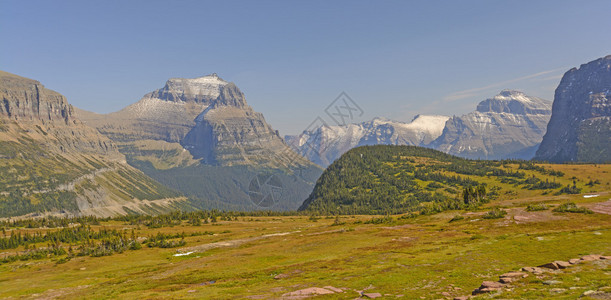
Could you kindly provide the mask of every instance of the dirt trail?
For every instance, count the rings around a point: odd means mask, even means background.
[[[598,213],[611,215],[611,199],[608,200],[608,201],[596,203],[590,207],[591,210]]]
[[[301,232],[302,231],[294,231],[292,232],[288,232],[269,234],[262,235],[262,236],[247,238],[231,240],[199,245],[195,246],[182,248],[176,251],[180,253],[193,252],[202,252],[213,249],[217,248],[228,247],[233,247],[241,245],[245,243],[272,237],[288,235],[289,234]]]

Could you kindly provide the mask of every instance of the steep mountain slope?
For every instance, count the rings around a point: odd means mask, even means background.
[[[222,88],[229,83],[213,74],[194,79],[174,78],[169,79],[163,87],[147,94],[137,102],[128,106],[120,111],[104,115],[83,111],[77,109],[77,114],[90,125],[96,128],[103,134],[118,142],[129,142],[142,139],[163,140],[171,143],[180,142],[195,124],[194,119],[215,99],[219,97]]]
[[[528,96],[519,91],[503,90],[497,95],[478,104],[476,111],[459,117],[455,116],[448,120],[441,136],[431,143],[429,147],[451,154],[467,158],[482,159],[498,159],[513,158],[528,159],[532,158],[545,132],[546,125],[551,115],[551,102],[538,98]]]
[[[566,187],[573,182],[568,178],[564,178],[563,174],[526,161],[519,162],[509,161],[470,160],[450,155],[436,150],[413,146],[376,145],[354,148],[343,155],[326,169],[318,180],[312,193],[299,209],[321,214],[383,214],[416,211],[423,213],[437,212],[449,209],[457,209],[481,203],[499,197],[531,196],[545,194],[578,191],[580,187]]]
[[[79,110],[79,116],[117,143],[121,152],[126,155],[128,162],[162,183],[186,193],[199,208],[211,208],[249,210],[261,208],[260,202],[252,201],[251,183],[260,173],[273,174],[280,179],[283,193],[272,202],[262,206],[267,209],[295,209],[310,191],[316,178],[322,170],[290,149],[260,114],[254,111],[246,102],[244,95],[235,84],[225,81],[215,74],[192,79],[174,78],[169,80],[164,87],[146,95],[138,102],[118,112],[104,116]]]
[[[541,145],[537,151],[535,159],[556,162],[594,162],[598,163],[611,162],[611,55],[582,65],[578,68],[573,68],[565,73],[555,93],[551,119]]]
[[[244,94],[231,82],[223,88],[219,96],[195,120],[196,124],[180,143],[197,158],[203,158],[203,162],[212,165],[250,165],[274,167],[280,167],[281,162],[273,159],[276,154],[284,152],[293,153],[265,120],[262,114],[255,112],[246,102]],[[295,163],[306,166],[310,163],[300,156],[294,155]]]
[[[2,103],[0,110],[0,217],[13,216],[35,213],[70,214],[76,215],[89,214],[104,216],[137,212],[142,213],[164,212],[181,207],[185,199],[125,163],[124,156],[117,151],[116,145],[93,129],[81,123],[74,115],[74,109],[61,94],[47,89],[37,81],[0,71],[0,96]]]
[[[441,135],[444,126],[449,117],[443,116],[436,116],[418,115],[409,123],[398,122],[381,118],[376,118],[370,121],[357,124],[350,124],[343,126],[323,126],[311,131],[306,131],[298,136],[285,136],[286,141],[299,153],[321,166],[327,166],[348,150],[358,146],[382,144],[401,145],[412,145],[421,146],[426,145]]]

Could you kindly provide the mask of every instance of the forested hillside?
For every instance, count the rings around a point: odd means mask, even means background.
[[[503,161],[468,160],[430,149],[412,146],[400,146],[379,145],[356,148],[348,152],[330,166],[318,180],[314,190],[299,209],[317,213],[370,214],[403,213],[409,211],[418,211],[423,214],[478,205],[500,197],[505,198],[545,194],[578,193],[585,184],[596,185],[595,181],[585,181],[578,178],[566,178],[562,172],[526,161],[507,160]]]

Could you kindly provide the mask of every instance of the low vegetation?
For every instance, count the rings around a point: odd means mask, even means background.
[[[277,212],[238,213],[217,211],[197,212],[179,212],[156,216],[126,216],[118,218],[43,218],[35,220],[1,221],[3,248],[0,252],[0,297],[119,298],[207,298],[222,299],[251,297],[274,298],[305,288],[333,286],[343,291],[332,294],[332,298],[357,298],[362,291],[421,299],[467,296],[485,280],[496,281],[500,274],[557,260],[566,260],[588,254],[609,255],[608,235],[611,229],[611,216],[602,213],[558,215],[549,211],[528,211],[528,207],[543,203],[557,208],[567,206],[567,197],[580,208],[593,209],[607,202],[607,197],[556,196],[545,195],[527,198],[497,199],[477,207],[426,215],[411,213],[396,215],[336,215]],[[512,290],[503,290],[496,298],[554,298],[561,291],[563,298],[578,298],[587,291],[603,292],[609,281],[604,278],[605,264],[581,264],[563,273],[545,273],[542,281],[532,275],[514,284]],[[560,280],[556,287],[542,284],[547,280]],[[505,217],[488,219],[486,214]],[[564,290],[550,290],[559,286]]]
[[[591,214],[594,213],[590,210],[584,207],[580,207],[575,204],[575,203],[571,202],[567,202],[560,205],[556,208],[552,210],[555,212],[561,212],[576,213],[580,213]]]
[[[565,172],[552,167],[519,160],[490,161],[470,160],[449,155],[432,149],[410,146],[377,145],[360,147],[350,150],[328,167],[318,180],[313,192],[299,210],[324,214],[392,214],[408,212],[418,212],[422,214],[432,214],[448,210],[473,208],[497,199],[506,199],[511,197],[553,194],[578,194],[586,187],[591,188],[595,184],[585,185],[585,178],[571,177],[565,176]]]
[[[548,206],[544,204],[540,203],[536,204],[533,204],[529,205],[526,207],[526,211],[532,212],[535,211],[540,211],[547,210],[548,208]]]
[[[504,218],[507,214],[508,213],[504,210],[498,208],[494,208],[494,209],[490,211],[483,215],[483,218],[486,219],[497,219]]]

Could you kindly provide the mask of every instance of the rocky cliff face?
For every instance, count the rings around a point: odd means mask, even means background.
[[[1,102],[0,115],[0,217],[33,214],[86,215],[110,216],[128,213],[132,211],[147,213],[146,206],[153,202],[159,205],[158,212],[180,208],[174,202],[184,202],[185,198],[176,198],[179,194],[166,188],[125,163],[125,158],[118,150],[116,145],[96,130],[83,124],[74,114],[74,109],[61,94],[47,89],[37,81],[0,71],[0,98]]]
[[[49,148],[64,152],[75,151],[108,155],[118,159],[123,159],[115,144],[92,128],[83,125],[74,115],[74,109],[66,100],[64,96],[54,91],[45,88],[40,82],[5,72],[0,71],[0,96],[1,100],[0,111],[0,117],[8,124],[18,125],[28,132],[39,132],[35,137],[40,142],[45,144]]]
[[[78,111],[80,116],[118,144],[121,152],[125,154],[129,163],[159,181],[188,195],[199,208],[246,210],[261,209],[260,203],[254,203],[250,196],[251,180],[263,172],[273,172],[283,184],[284,197],[266,205],[265,209],[287,210],[297,208],[310,191],[322,170],[289,148],[270,125],[265,120],[263,115],[253,110],[247,103],[244,95],[235,84],[228,82],[214,74],[192,79],[176,78],[168,80],[164,87],[146,95],[139,101],[115,113],[104,115]]]
[[[551,102],[535,97],[530,97],[519,91],[504,90],[493,98],[487,99],[479,103],[476,111],[459,117],[453,117],[448,120],[441,136],[428,146],[447,153],[473,159],[494,159],[515,158],[528,159],[532,158],[537,147],[545,133],[545,129],[551,113]]]
[[[192,79],[178,78],[172,78],[167,81],[164,87],[146,95],[145,98],[154,98],[172,102],[191,102],[208,104],[219,96],[222,87],[228,84],[215,73],[214,74]]]
[[[611,55],[604,57],[572,69],[565,73],[555,93],[551,119],[547,127],[547,131],[534,159],[555,162],[611,162]]]
[[[287,143],[299,153],[321,166],[327,166],[349,150],[357,146],[382,144],[393,145],[410,145],[423,146],[427,145],[441,134],[445,124],[449,117],[443,116],[435,116],[417,115],[411,123],[404,123],[380,118],[376,118],[370,121],[357,124],[350,124],[343,126],[324,126],[311,131],[307,131],[298,136],[286,136]]]
[[[222,89],[228,82],[213,74],[192,79],[180,78],[173,78],[168,80],[163,88],[154,91],[143,96],[141,100],[117,112],[103,115],[88,112],[77,109],[77,115],[90,125],[97,128],[100,132],[119,143],[145,139],[166,141],[172,143],[178,143],[182,140],[195,124],[194,119],[205,109],[209,106],[211,102],[219,97]]]
[[[294,155],[297,163],[308,166],[309,162],[293,153],[279,136],[265,120],[262,114],[254,111],[246,102],[244,95],[235,84],[231,83],[221,88],[219,96],[211,102],[210,106],[203,111],[195,120],[196,124],[181,142],[185,149],[189,150],[196,158],[202,158],[206,164],[219,165],[251,165],[273,167],[279,167],[281,162],[276,161],[279,153],[288,153]]]
[[[0,97],[2,97],[2,104],[0,107],[0,114],[14,120],[25,120],[30,121],[37,120],[51,122],[60,122],[68,125],[72,119],[72,108],[67,102],[63,96],[56,92],[46,89],[40,82],[15,75],[6,72],[0,71],[1,86],[0,87]]]

